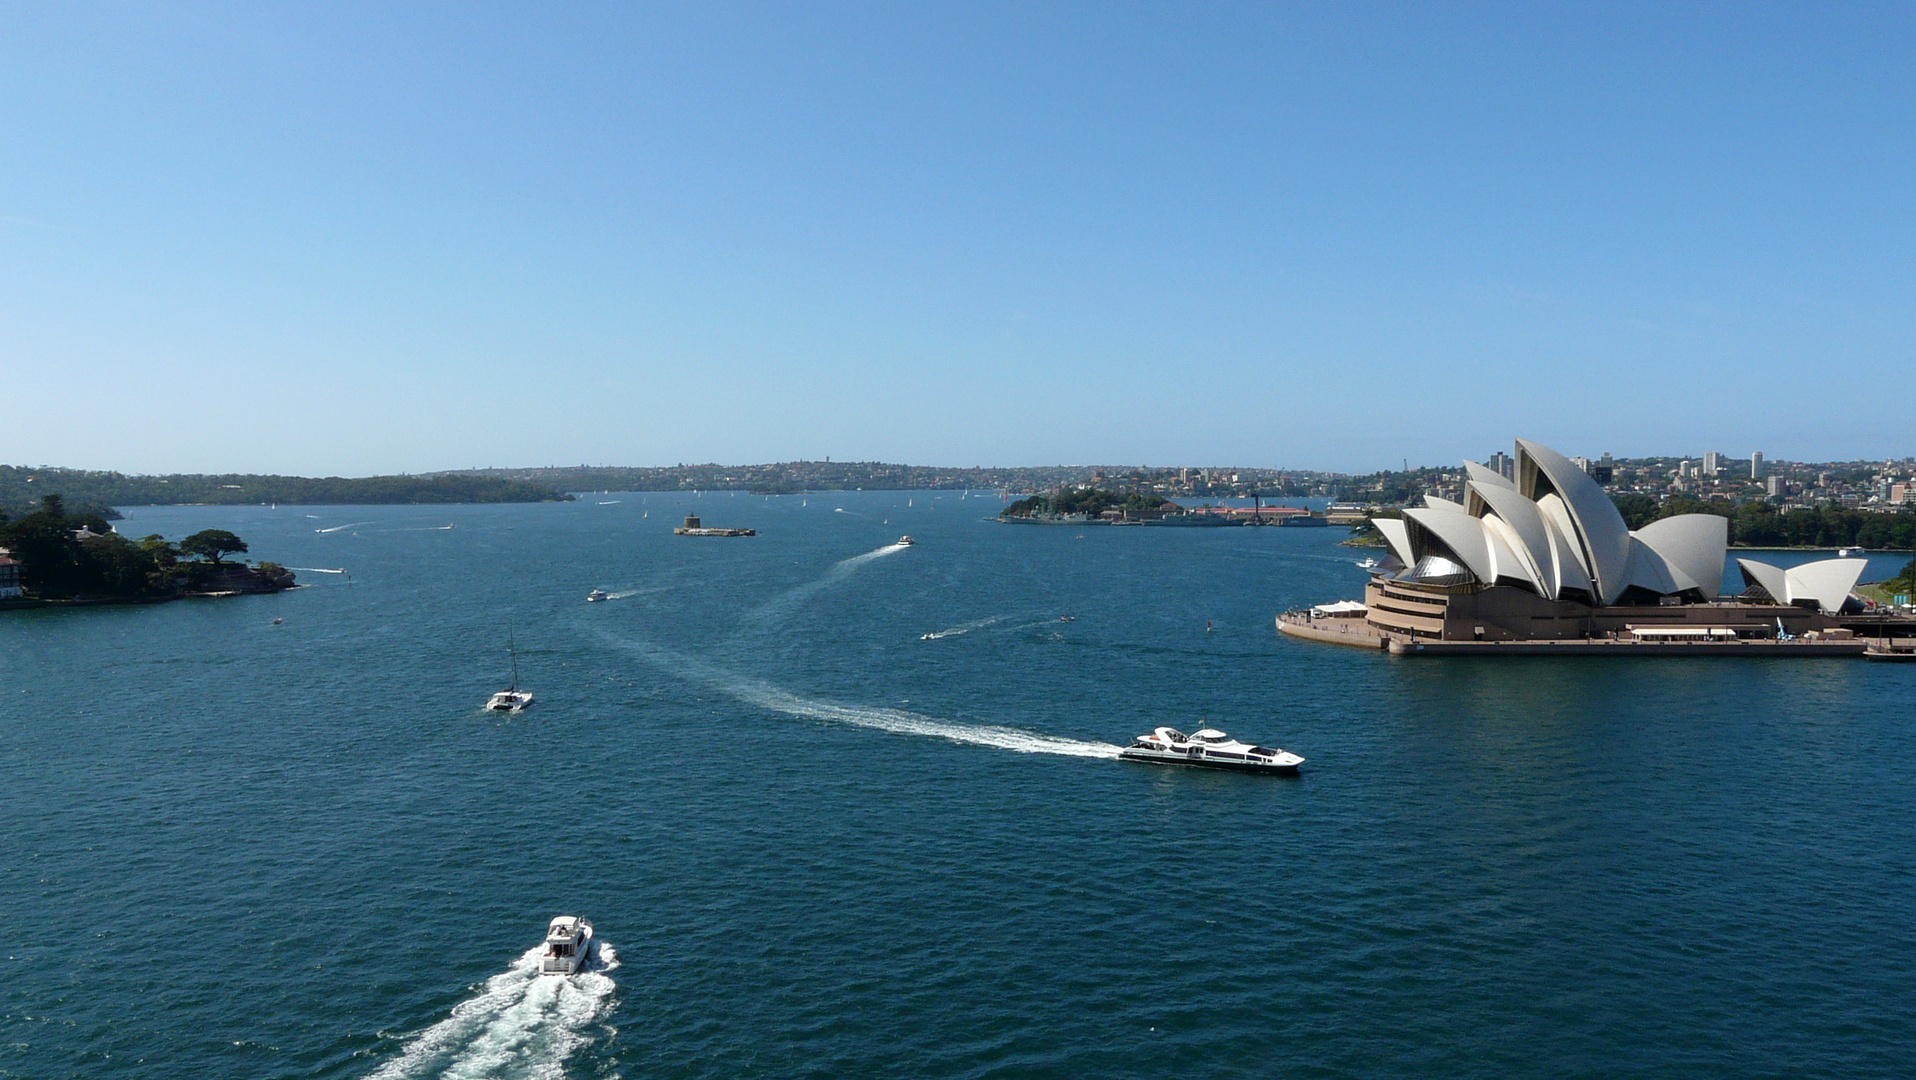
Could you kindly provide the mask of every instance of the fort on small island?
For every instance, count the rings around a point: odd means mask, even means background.
[[[684,520],[684,524],[673,529],[675,535],[702,537],[742,537],[755,536],[755,530],[748,528],[727,528],[702,526],[699,516],[688,515]]]
[[[1678,514],[1631,531],[1602,487],[1569,459],[1535,442],[1519,439],[1509,473],[1468,461],[1462,502],[1430,496],[1399,518],[1372,517],[1390,552],[1372,571],[1362,602],[1345,600],[1278,615],[1277,630],[1295,638],[1423,655],[1853,655],[1891,652],[1890,639],[1916,637],[1916,618],[1870,610],[1852,594],[1868,562],[1859,558],[1826,559],[1784,569],[1749,557],[1736,560],[1746,584],[1740,596],[1721,596],[1728,546],[1728,521],[1715,514]]]

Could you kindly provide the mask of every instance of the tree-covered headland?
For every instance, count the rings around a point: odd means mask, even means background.
[[[1095,517],[1107,509],[1154,510],[1161,508],[1168,500],[1161,496],[1136,492],[1125,493],[1093,488],[1083,488],[1030,496],[1012,503],[1001,511],[1000,517],[1044,517],[1080,514]]]
[[[547,483],[463,474],[377,476],[358,478],[331,477],[317,478],[250,474],[137,476],[115,472],[0,465],[0,509],[19,517],[31,512],[48,490],[60,491],[69,505],[92,508],[99,516],[113,517],[105,508],[117,506],[202,504],[215,505],[363,505],[542,502],[567,500],[571,496]]]
[[[107,522],[97,513],[69,513],[60,494],[42,496],[38,508],[13,520],[0,512],[0,543],[22,567],[22,586],[29,596],[43,600],[162,598],[212,592],[270,592],[293,586],[295,575],[274,563],[245,564],[228,562],[225,557],[247,553],[247,543],[227,530],[208,529],[173,543],[156,534],[133,540],[111,532]]]

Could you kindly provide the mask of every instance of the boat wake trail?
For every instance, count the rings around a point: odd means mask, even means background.
[[[1000,725],[959,723],[900,709],[846,705],[804,697],[766,682],[733,673],[703,661],[666,650],[623,640],[607,633],[606,639],[670,672],[696,679],[746,704],[796,717],[833,722],[894,733],[940,738],[954,742],[998,748],[1023,753],[1038,753],[1089,758],[1117,758],[1122,748],[1116,745],[1053,736]]]
[[[359,522],[329,527],[316,529],[316,533],[332,533],[373,523],[371,522]]]
[[[776,618],[792,607],[823,589],[844,580],[863,566],[873,561],[906,550],[907,545],[892,543],[865,553],[842,560],[836,563],[819,579],[792,588],[753,611],[741,633],[767,629]]]
[[[996,616],[984,619],[937,631],[929,632],[921,635],[920,640],[939,640],[944,638],[958,636],[991,626],[1003,620],[1004,616]]]
[[[298,572],[305,572],[335,574],[344,574],[348,572],[344,569],[315,568],[309,567],[288,567],[288,569]]]
[[[540,976],[539,967],[543,944],[524,953],[508,970],[490,978],[475,996],[454,1007],[450,1016],[420,1033],[394,1058],[372,1073],[372,1080],[406,1080],[429,1077],[463,1080],[522,1077],[531,1080],[557,1080],[564,1075],[565,1061],[590,1039],[588,1031],[610,1011],[615,983],[607,973],[619,966],[614,949],[602,943],[598,947],[599,960],[591,971],[568,977]]]

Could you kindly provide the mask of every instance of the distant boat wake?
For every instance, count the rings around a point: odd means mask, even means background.
[[[817,580],[796,586],[756,609],[749,616],[741,634],[769,628],[774,620],[792,607],[823,589],[842,581],[870,562],[906,550],[908,546],[894,542],[866,553],[841,560],[835,564]]]
[[[316,529],[316,533],[331,533],[366,525],[374,523],[372,522],[359,522],[329,527]]]
[[[673,673],[692,677],[746,704],[800,718],[821,720],[895,733],[940,738],[959,743],[992,747],[1023,753],[1038,753],[1089,758],[1117,758],[1120,746],[1048,735],[1000,725],[958,723],[900,709],[846,705],[801,696],[761,680],[736,674],[691,657],[605,634],[606,639]]]
[[[565,1075],[565,1062],[591,1038],[587,1031],[609,1013],[615,984],[607,972],[619,967],[615,950],[601,942],[593,970],[569,977],[544,977],[538,973],[543,946],[535,946],[516,960],[507,971],[489,978],[477,994],[454,1007],[450,1016],[415,1036],[397,1056],[381,1065],[372,1075],[372,1080],[409,1080],[426,1077],[465,1078],[524,1077],[539,1080],[558,1080]]]
[[[974,631],[983,629],[1002,621],[1006,616],[995,616],[985,619],[979,620],[940,630],[926,633],[921,635],[920,640],[938,640],[950,637],[960,636]]]
[[[330,574],[344,574],[348,572],[344,569],[317,568],[307,567],[288,567],[288,569],[298,572],[323,573]]]

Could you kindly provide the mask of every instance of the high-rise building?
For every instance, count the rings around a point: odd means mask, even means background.
[[[1767,494],[1772,497],[1782,497],[1786,492],[1784,477],[1780,475],[1772,475],[1765,481],[1765,489]]]
[[[1763,454],[1759,451],[1752,452],[1751,463],[1751,479],[1760,479],[1763,475]]]
[[[1703,475],[1713,477],[1719,474],[1721,467],[1721,454],[1716,451],[1708,451],[1703,456]]]
[[[1489,468],[1507,479],[1514,479],[1514,460],[1508,455],[1500,451],[1491,455],[1488,462]]]

